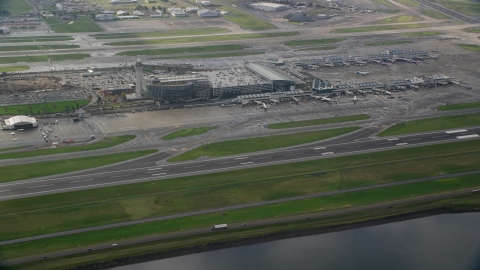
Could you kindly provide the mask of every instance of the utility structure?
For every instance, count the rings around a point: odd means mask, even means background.
[[[136,80],[136,93],[140,96],[142,96],[143,92],[143,66],[144,66],[141,60],[139,59],[135,62]]]

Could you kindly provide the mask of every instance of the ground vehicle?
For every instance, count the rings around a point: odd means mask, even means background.
[[[227,229],[227,224],[220,224],[216,225],[213,225],[212,230],[225,229]]]

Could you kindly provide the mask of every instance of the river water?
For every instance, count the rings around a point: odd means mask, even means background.
[[[218,270],[272,269],[277,270],[308,270],[315,269],[328,270],[332,269],[339,270],[385,269],[392,270],[419,269],[452,270],[480,270],[480,213],[463,213],[459,214],[447,214],[338,232],[282,240],[189,255],[115,268],[117,270],[155,270],[159,269],[180,270],[195,270],[199,269]]]

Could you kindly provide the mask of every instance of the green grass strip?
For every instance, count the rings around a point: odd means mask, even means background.
[[[442,32],[428,31],[422,31],[424,32],[420,32],[404,33],[400,35],[402,36],[431,36],[440,35],[444,34]]]
[[[155,49],[144,50],[130,51],[126,51],[117,53],[116,55],[128,56],[147,55],[167,55],[187,53],[199,53],[225,51],[243,50],[247,47],[244,45],[239,45],[229,44],[227,45],[206,46],[188,47],[173,48]]]
[[[480,33],[480,28],[474,27],[470,28],[464,29],[462,30],[469,33]]]
[[[247,139],[217,142],[204,145],[169,159],[168,161],[173,162],[193,160],[203,156],[215,157],[247,153],[273,149],[303,144],[338,136],[358,130],[361,127],[346,127],[344,128],[340,128],[327,130],[307,132],[292,134],[271,136]]]
[[[105,43],[105,45],[112,46],[125,46],[142,45],[165,44],[189,43],[200,42],[206,42],[225,41],[245,39],[268,38],[289,36],[293,36],[299,33],[295,31],[290,32],[284,32],[262,33],[249,34],[227,35],[204,36],[196,37],[173,38],[165,39],[139,40],[133,41],[124,41]]]
[[[4,148],[0,148],[0,152],[3,152],[16,150],[24,148],[24,146],[20,146],[18,147],[12,147]]]
[[[90,54],[83,54],[77,53],[79,54],[68,54],[50,55],[28,56],[22,56],[4,57],[0,57],[0,64],[7,64],[25,62],[47,62],[50,58],[52,62],[53,61],[76,60],[80,60],[91,57],[90,56]]]
[[[14,72],[28,70],[31,68],[28,66],[2,66],[4,67],[0,67],[0,73],[3,72]]]
[[[393,0],[401,4],[411,7],[417,7],[421,5],[417,2],[412,0]]]
[[[475,114],[468,114],[449,116],[445,116],[433,118],[415,120],[404,122],[398,123],[377,135],[381,137],[386,136],[390,136],[406,134],[439,130],[449,129],[479,125],[480,123],[480,112]]]
[[[60,148],[50,149],[34,150],[21,152],[17,152],[4,154],[0,154],[0,160],[5,159],[23,158],[50,155],[56,154],[71,153],[85,151],[95,150],[107,148],[115,146],[129,141],[136,137],[133,135],[124,135],[120,136],[112,137],[107,137],[103,138],[100,142],[89,144],[74,146],[58,147]]]
[[[479,108],[480,106],[480,102],[472,102],[470,103],[463,103],[453,104],[438,106],[437,109],[441,111],[460,110],[464,109]]]
[[[255,16],[250,15],[236,8],[230,7],[225,5],[221,5],[221,10],[229,11],[230,15],[223,16],[223,18],[234,23],[238,25],[242,28],[256,31],[263,30],[277,29],[276,26],[259,18]]]
[[[85,19],[75,19],[71,21],[60,21],[53,19],[45,19],[45,22],[57,33],[71,33],[94,32],[103,32],[104,30],[98,25],[93,21]]]
[[[140,157],[157,152],[157,150],[143,150],[139,151],[113,154],[72,159],[42,162],[38,163],[33,163],[26,165],[14,165],[1,167],[2,171],[2,176],[0,183],[22,180],[59,174],[94,168],[116,163]],[[25,169],[27,165],[29,169]]]
[[[317,125],[321,125],[337,123],[362,120],[369,119],[370,119],[370,116],[363,114],[359,114],[361,115],[345,116],[329,118],[323,118],[310,120],[298,121],[287,122],[270,124],[268,126],[269,129],[278,129],[293,128],[300,127]]]
[[[179,130],[169,134],[162,137],[163,140],[170,140],[178,138],[182,138],[192,136],[200,135],[217,128],[218,127],[212,126],[207,127],[191,128]]]
[[[423,23],[419,23],[415,24],[411,24],[391,25],[387,25],[371,26],[363,27],[345,28],[333,30],[333,33],[351,33],[362,32],[379,31],[396,30],[409,29],[424,28],[431,27],[431,24]]]
[[[67,101],[46,103],[28,104],[22,105],[0,106],[0,115],[12,115],[21,114],[28,115],[47,114],[68,112],[68,111],[72,112],[77,109],[81,108],[85,106],[89,103],[89,100],[79,100],[75,101]]]
[[[0,39],[0,43],[13,43],[32,42],[42,42],[59,41],[63,41],[74,40],[74,38],[70,36],[36,36],[32,37],[7,37]]]
[[[480,51],[480,47],[479,45],[467,44],[455,44],[458,46],[464,49],[472,51]]]
[[[421,10],[421,13],[429,17],[436,19],[448,19],[450,18],[446,15],[437,11],[433,10]]]
[[[200,59],[217,58],[232,57],[245,56],[256,55],[265,54],[265,52],[234,52],[230,53],[218,53],[212,54],[192,55],[176,56],[166,57],[168,56],[155,58],[156,59]]]
[[[409,41],[405,40],[403,41],[384,41],[368,43],[364,44],[367,46],[388,46],[404,44],[408,44],[413,43],[413,41]]]
[[[225,28],[221,28],[213,27],[211,28],[187,29],[165,30],[153,32],[141,32],[127,33],[105,34],[95,34],[90,36],[100,40],[109,39],[116,39],[139,38],[162,37],[183,36],[200,35],[213,34],[224,33],[229,30]]]
[[[394,7],[394,5],[388,1],[386,0],[373,0],[371,1],[377,4],[381,4],[388,7]]]
[[[420,17],[412,15],[398,15],[400,16],[396,16],[372,22],[372,24],[382,24],[399,23],[403,23],[420,21],[422,20]]]
[[[346,40],[346,38],[332,38],[328,39],[323,39],[303,40],[299,40],[289,41],[284,43],[285,46],[298,46],[313,45],[326,44],[330,44],[340,42]]]
[[[80,48],[80,46],[78,45],[27,45],[25,46],[0,46],[0,51],[20,51],[39,50],[50,50],[65,49],[76,48]]]

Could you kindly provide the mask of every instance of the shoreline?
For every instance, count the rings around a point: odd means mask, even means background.
[[[292,238],[344,231],[385,224],[398,222],[437,215],[446,214],[465,213],[480,212],[479,210],[472,209],[455,209],[451,207],[440,207],[440,208],[416,211],[408,213],[403,213],[386,217],[375,218],[368,220],[345,224],[324,226],[316,228],[290,230],[282,232],[278,232],[255,236],[228,241],[222,241],[200,245],[175,249],[167,251],[163,251],[127,257],[70,268],[68,270],[94,270],[109,269],[122,266],[164,259],[223,249],[243,246],[263,243]]]

